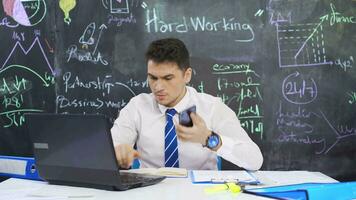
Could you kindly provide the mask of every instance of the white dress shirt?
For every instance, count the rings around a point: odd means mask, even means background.
[[[233,110],[224,104],[221,99],[204,93],[198,93],[193,87],[187,87],[187,92],[180,102],[174,108],[178,113],[186,109],[195,104],[197,114],[203,118],[208,128],[219,135],[222,141],[222,146],[215,152],[205,147],[198,143],[186,142],[178,139],[179,165],[181,168],[194,169],[217,169],[217,155],[218,155],[240,167],[250,170],[257,170],[262,166],[263,158],[260,149],[250,138],[242,127]],[[150,94],[141,94],[132,98],[128,104],[120,111],[119,116],[115,121],[111,131],[114,145],[121,144],[125,144],[137,145],[137,149],[140,154],[140,167],[154,167],[152,168],[164,167],[164,132],[166,121],[165,112],[168,108],[157,103],[152,93]],[[178,121],[178,114],[173,117]]]

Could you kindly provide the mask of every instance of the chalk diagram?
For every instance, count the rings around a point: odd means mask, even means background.
[[[45,0],[3,0],[2,2],[4,10],[4,11],[7,15],[12,17],[15,21],[24,26],[34,26],[40,23],[44,18],[47,12],[47,8]]]
[[[314,66],[327,65],[331,65],[333,62],[328,61],[326,57],[325,43],[324,40],[323,28],[322,24],[311,23],[301,24],[292,24],[278,23],[277,21],[276,26],[278,47],[279,65],[281,68],[288,67]]]
[[[8,128],[14,126],[22,126],[25,121],[24,113],[31,112],[43,112],[46,111],[37,106],[28,103],[28,95],[24,95],[38,87],[49,92],[54,84],[54,78],[55,72],[46,55],[38,37],[36,37],[28,48],[25,48],[21,42],[17,41],[3,64],[0,68],[0,115],[4,120],[4,124],[1,125],[5,128]],[[41,70],[37,70],[33,68],[35,66],[24,65],[20,64],[20,61],[13,58],[24,57],[29,57],[35,53],[43,56],[43,62],[36,67],[41,67]],[[28,75],[35,77],[35,79],[27,79]],[[20,75],[24,73],[27,74],[27,76]],[[35,85],[33,81],[37,82]]]
[[[105,8],[110,10],[110,13],[115,14],[126,14],[130,12],[129,8],[129,4],[128,0],[102,0],[102,4]]]

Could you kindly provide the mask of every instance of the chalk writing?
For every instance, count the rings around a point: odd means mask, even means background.
[[[110,14],[108,16],[108,24],[113,24],[119,27],[120,26],[122,26],[124,24],[133,24],[137,23],[136,17],[131,13],[129,14],[131,15],[124,17],[120,17]]]
[[[248,76],[245,82],[241,81],[229,81],[229,80],[225,78],[220,78],[220,76],[217,80],[217,87],[219,90],[231,88],[238,88],[252,86],[260,86],[260,84],[261,83],[253,82],[252,77]]]
[[[334,62],[334,64],[342,69],[346,72],[347,70],[352,68],[354,63],[354,59],[353,56],[348,56],[350,57],[345,59],[339,58],[337,58]]]
[[[188,17],[182,16],[179,21],[172,21],[168,22],[168,19],[163,19],[159,18],[159,11],[155,8],[151,9],[146,9],[146,22],[145,24],[147,33],[169,33],[173,32],[182,33],[186,33],[191,31],[196,32],[236,32],[240,33],[235,40],[237,42],[250,42],[254,40],[255,34],[253,29],[251,25],[246,23],[242,23],[234,17],[222,17],[219,19],[211,19],[206,16]]]
[[[20,109],[16,110],[8,111],[4,112],[0,112],[0,116],[5,116],[5,121],[7,121],[7,124],[3,125],[4,128],[8,128],[14,126],[18,127],[23,125],[25,121],[25,118],[23,114],[27,112],[43,112],[43,110],[33,109]]]
[[[14,31],[13,30],[12,38],[13,40],[24,41],[25,41],[25,39],[24,32],[18,33]]]
[[[313,78],[304,79],[300,73],[296,72],[289,75],[283,80],[282,89],[283,97],[289,102],[295,104],[307,104],[315,100],[317,96],[317,86]]]
[[[97,55],[93,55],[91,52],[84,50],[78,50],[77,46],[76,45],[72,45],[67,49],[66,53],[68,56],[67,61],[68,63],[71,59],[75,59],[82,62],[90,62],[94,64],[96,64],[100,63],[103,65],[107,65],[109,64],[107,60],[102,56],[100,52],[97,53]]]
[[[314,126],[308,122],[312,117],[316,117],[320,118],[320,115],[317,114],[313,112],[308,111],[304,108],[301,108],[299,105],[296,110],[290,111],[284,111],[282,107],[282,103],[280,101],[278,110],[276,113],[277,117],[276,124],[280,130],[291,130],[298,133],[302,134],[307,133],[312,133],[314,130]]]
[[[9,28],[15,28],[19,26],[19,24],[17,23],[13,23],[9,22],[7,17],[4,17],[0,22],[0,27],[3,26],[5,26]]]
[[[32,83],[24,78],[17,75],[12,76],[14,77],[9,77],[0,79],[0,97],[2,98],[1,105],[3,106],[2,111],[0,115],[5,118],[5,123],[2,127],[7,128],[13,126],[22,126],[25,121],[25,117],[22,115],[26,112],[41,112],[44,110],[32,108],[25,108],[26,104],[25,99],[23,95],[32,89]],[[10,65],[5,68],[0,70],[0,75],[4,74],[7,70],[24,70],[30,73],[39,79],[44,87],[48,87],[54,84],[54,78],[52,75],[48,75],[47,72],[42,75],[34,70],[28,67],[20,65]]]
[[[325,15],[321,17],[320,18],[321,22],[323,22],[329,20],[330,27],[331,26],[335,25],[333,24],[342,23],[356,23],[356,20],[354,16],[344,16],[340,13],[336,11],[336,7],[331,3],[330,4],[331,13]]]
[[[277,115],[276,122],[279,134],[276,141],[283,143],[287,142],[310,145],[317,145],[315,152],[316,154],[320,154],[324,152],[326,148],[325,143],[325,138],[319,137],[314,133],[314,125],[309,122],[321,118],[321,115],[317,113],[309,111],[305,108],[301,107],[301,105],[294,107],[289,106],[288,110],[282,106],[282,102],[280,102],[278,111],[275,114]]]
[[[261,84],[258,80],[260,79],[260,75],[251,68],[251,63],[234,63],[224,64],[216,63],[211,66],[211,73],[216,76],[216,82],[215,87],[217,92],[216,96],[220,97],[224,103],[234,110],[241,123],[241,125],[248,133],[260,135],[262,139],[264,133],[262,118],[263,120],[262,95],[260,91]],[[197,86],[198,91],[204,92],[204,83],[202,80]]]
[[[41,30],[37,29],[34,29],[33,33],[34,31],[34,36],[36,37],[41,36]]]
[[[83,108],[88,107],[93,108],[98,110],[104,108],[112,108],[121,109],[128,103],[123,99],[115,101],[108,100],[104,100],[98,97],[93,99],[83,98],[85,99],[79,99],[63,96],[65,95],[58,95],[56,98],[56,103],[59,108],[62,109],[70,107],[75,108]]]
[[[212,74],[233,74],[244,73],[247,75],[248,73],[252,73],[258,77],[260,76],[254,71],[250,69],[250,67],[249,63],[244,63],[242,64],[214,64],[212,68],[213,70]]]
[[[346,125],[338,125],[335,127],[321,110],[320,112],[321,114],[324,119],[327,123],[330,128],[335,135],[335,142],[332,143],[328,141],[325,141],[325,144],[327,148],[324,153],[325,154],[326,154],[337,145],[340,141],[352,136],[356,136],[356,128],[353,128]]]
[[[315,144],[320,146],[318,150],[315,151],[315,154],[320,154],[324,152],[325,152],[326,147],[325,144],[325,138],[313,138],[312,136],[306,135],[302,136],[298,136],[291,131],[292,132],[287,133],[282,130],[279,130],[283,133],[278,137],[278,142],[290,142],[294,143],[310,145],[314,145]]]
[[[104,78],[97,77],[96,80],[85,81],[81,80],[79,76],[72,77],[72,76],[71,72],[68,72],[64,73],[63,78],[64,82],[63,83],[65,87],[65,93],[68,93],[69,89],[79,88],[83,88],[93,90],[97,90],[101,91],[105,94],[110,94],[113,87],[118,86],[126,88],[134,97],[136,95],[134,91],[126,84],[119,82],[114,82],[111,80],[112,76],[108,75]],[[139,83],[134,81],[130,78],[129,84],[136,86],[140,85]]]
[[[147,80],[141,81],[135,80],[131,78],[124,82],[114,81],[112,75],[99,76],[93,79],[84,79],[77,75],[74,75],[70,72],[65,72],[62,77],[64,89],[64,94],[58,94],[56,98],[56,102],[57,108],[62,109],[67,109],[74,108],[78,110],[84,110],[87,108],[92,108],[96,110],[111,109],[113,108],[121,110],[127,103],[131,97],[136,96],[136,94],[132,88],[148,88],[148,84]],[[83,93],[91,94],[92,97],[77,95],[79,90]],[[121,97],[121,95],[118,99],[115,95],[119,92],[116,91],[120,91],[120,94],[126,94]],[[92,95],[94,91],[95,95]]]
[[[348,103],[351,104],[351,105],[356,103],[356,92],[351,92],[347,93],[347,94],[349,98]]]

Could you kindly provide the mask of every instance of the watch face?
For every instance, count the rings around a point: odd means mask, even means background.
[[[208,139],[207,146],[210,148],[214,148],[218,146],[219,142],[219,136],[215,135],[217,134],[212,134]]]

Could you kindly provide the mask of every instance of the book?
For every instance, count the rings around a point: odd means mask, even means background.
[[[226,171],[221,171],[201,170],[193,170],[195,171],[191,171],[191,177],[192,183],[226,183],[231,182],[243,184],[248,184],[255,185],[260,184],[260,181],[254,176],[252,172],[242,170]]]
[[[140,173],[144,174],[157,175],[169,177],[186,177],[188,176],[188,172],[187,169],[183,168],[177,168],[164,167],[160,168],[143,168],[133,169],[127,170],[127,172],[134,173]]]

